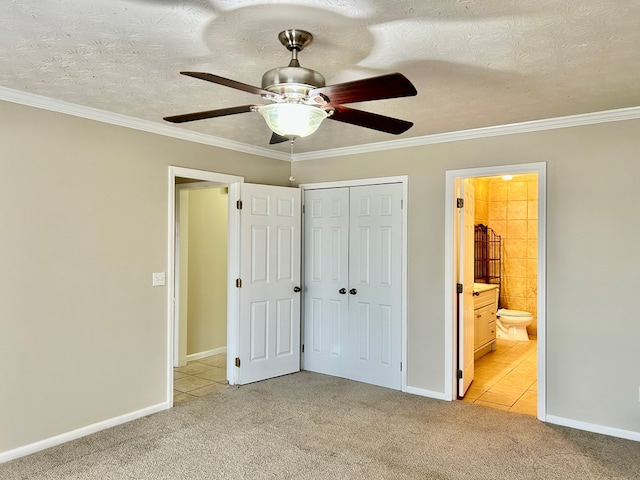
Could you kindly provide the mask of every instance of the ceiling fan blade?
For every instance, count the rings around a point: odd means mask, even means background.
[[[162,119],[174,123],[180,123],[211,118],[242,113],[251,112],[253,105],[243,105],[239,106],[226,108],[178,115],[165,117]]]
[[[271,144],[271,145],[290,141],[290,139],[286,137],[279,135],[272,131],[272,135],[269,144]]]
[[[199,72],[182,71],[181,74],[189,76],[225,86],[258,95],[269,94],[270,92],[261,88],[223,77],[209,73]]]
[[[314,96],[321,95],[328,98],[328,102],[333,106],[347,103],[413,96],[418,93],[412,83],[403,75],[399,73],[395,73],[322,87],[311,90],[309,96],[313,98]]]
[[[397,135],[403,133],[413,126],[412,122],[359,110],[349,108],[342,106],[335,106],[333,115],[327,118],[334,120],[376,130]]]

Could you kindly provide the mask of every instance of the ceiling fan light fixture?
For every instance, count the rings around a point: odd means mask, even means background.
[[[277,134],[291,139],[311,135],[317,130],[324,119],[329,115],[324,109],[315,106],[298,103],[275,103],[262,106],[257,109],[263,117],[271,130]]]
[[[313,134],[326,117],[336,121],[396,135],[402,134],[413,126],[412,122],[347,107],[342,104],[415,96],[418,92],[405,76],[399,73],[389,74],[326,86],[324,76],[313,70],[301,67],[297,56],[314,38],[307,30],[289,29],[280,33],[279,40],[291,53],[291,59],[288,66],[275,68],[268,71],[262,76],[262,88],[209,73],[185,71],[179,72],[185,75],[260,96],[268,105],[243,105],[165,117],[164,120],[174,123],[181,123],[249,112],[260,112],[273,133],[269,145],[276,144],[295,139]]]

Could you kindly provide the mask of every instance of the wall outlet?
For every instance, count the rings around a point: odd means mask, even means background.
[[[152,274],[152,286],[164,286],[165,284],[165,272],[156,272]]]

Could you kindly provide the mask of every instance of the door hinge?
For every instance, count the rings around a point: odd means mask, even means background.
[[[305,214],[305,206],[303,203],[302,208],[302,214]]]
[[[457,208],[463,208],[464,206],[464,199],[462,198],[457,198],[457,200],[456,204]]]
[[[401,209],[402,211],[404,205],[404,201],[402,198],[401,200]]]
[[[240,210],[243,208],[243,204],[242,200],[238,200],[236,203],[237,209]]]
[[[459,283],[456,284],[457,289],[457,293],[459,294],[463,293],[463,284]]]
[[[403,365],[401,361],[400,363],[400,371],[404,370],[403,369]]]
[[[241,364],[240,358],[238,357],[236,357],[235,360],[235,367],[238,367],[239,368]]]
[[[242,286],[242,280],[239,278],[237,278],[236,281],[236,286],[237,288],[241,288]]]
[[[301,350],[303,354],[304,352],[304,347],[305,347],[303,343],[301,346]]]
[[[458,370],[457,373],[457,377],[458,379],[462,379],[463,378],[463,374],[462,370]]]

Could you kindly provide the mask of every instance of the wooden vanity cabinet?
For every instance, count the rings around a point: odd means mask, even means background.
[[[478,358],[491,350],[495,350],[496,332],[496,321],[498,288],[491,289],[479,292],[474,292],[474,347],[475,357]]]

